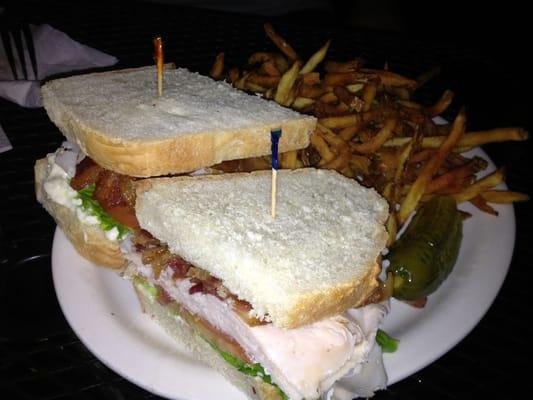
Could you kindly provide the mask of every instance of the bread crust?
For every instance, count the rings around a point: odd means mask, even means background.
[[[61,92],[46,85],[42,89],[43,103],[50,118],[70,141],[77,143],[82,151],[103,167],[122,174],[138,177],[148,177],[189,172],[199,168],[214,165],[222,161],[267,155],[271,152],[270,131],[281,127],[283,133],[279,143],[279,151],[284,152],[308,147],[310,136],[316,126],[316,118],[303,115],[297,118],[235,130],[214,130],[177,135],[166,139],[129,140],[122,138],[111,137],[102,132],[90,128],[88,123],[70,109],[62,100]],[[101,74],[112,74],[118,71],[113,71]]]
[[[44,190],[43,184],[48,172],[48,160],[44,158],[36,161],[34,168],[35,174],[35,190],[37,199],[54,219],[79,254],[88,260],[98,265],[116,270],[121,270],[126,266],[126,262],[119,248],[118,244],[107,239],[103,231],[97,226],[83,224],[77,217],[75,211],[55,202],[49,198]]]
[[[265,383],[261,379],[243,374],[234,367],[226,362],[205,340],[201,338],[194,328],[182,319],[173,314],[151,297],[140,287],[134,283],[133,285],[143,311],[160,324],[169,335],[175,340],[183,344],[192,354],[195,358],[211,367],[221,374],[229,381],[251,399],[260,400],[282,400],[279,391],[272,385]]]
[[[365,304],[370,296],[380,284],[378,278],[381,271],[380,263],[376,260],[370,264],[360,267],[366,271],[354,279],[320,290],[307,292],[289,306],[283,305],[282,310],[277,310],[276,317],[270,316],[274,325],[288,329],[294,328],[315,322],[327,317],[339,314],[350,308],[358,307]],[[190,179],[215,180],[226,180],[236,179],[244,175],[269,175],[271,171],[256,171],[248,173],[239,173],[216,175],[208,175],[192,178],[188,176],[142,180],[135,182],[137,197],[152,188],[154,182],[169,182],[184,181]],[[387,237],[385,229],[376,238],[375,243],[378,254],[386,243]],[[380,221],[384,222],[388,216],[387,211],[377,217]]]
[[[276,325],[289,329],[294,328],[315,322],[325,318],[340,314],[350,308],[356,308],[366,303],[367,299],[379,285],[378,277],[381,271],[380,265],[376,262],[374,265],[367,268],[367,273],[361,278],[332,287],[322,291],[311,292],[301,297],[295,305],[287,310],[283,317],[278,319]]]

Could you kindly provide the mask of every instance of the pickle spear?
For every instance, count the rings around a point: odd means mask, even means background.
[[[448,196],[436,196],[420,208],[403,234],[391,247],[387,257],[390,263],[387,272],[392,272],[394,280],[393,297],[402,300],[417,300],[433,293],[448,276],[451,272],[456,262],[462,238],[462,217],[453,198]]]

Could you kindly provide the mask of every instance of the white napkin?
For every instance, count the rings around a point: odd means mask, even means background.
[[[77,70],[115,65],[119,61],[114,57],[74,41],[66,34],[55,29],[48,24],[38,25],[29,25],[32,31],[37,62],[39,79],[43,79],[52,75]],[[38,107],[42,106],[39,80],[14,80],[11,71],[3,46],[0,44],[0,96],[25,107]],[[25,58],[29,78],[34,79],[30,58],[25,45]],[[23,76],[18,61],[18,54],[14,52],[17,65],[18,77]]]

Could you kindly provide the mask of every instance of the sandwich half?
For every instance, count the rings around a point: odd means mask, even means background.
[[[141,229],[121,244],[129,264],[125,274],[132,281],[144,309],[178,340],[185,342],[198,357],[221,372],[253,399],[317,399],[343,390],[352,395],[368,396],[386,384],[380,353],[374,344],[376,331],[387,310],[386,304],[366,304],[378,288],[379,258],[387,237],[384,225],[388,212],[387,203],[374,190],[365,188],[336,172],[327,170],[304,169],[278,172],[277,218],[270,215],[270,172],[210,176],[149,179],[136,183],[136,213]],[[334,383],[348,379],[342,390],[335,392]],[[356,378],[362,374],[373,376],[360,382]],[[363,373],[370,368],[372,373]]]
[[[228,84],[182,69],[166,69],[164,76],[164,91],[161,97],[157,96],[155,66],[134,69],[82,75],[47,82],[42,89],[44,107],[51,119],[69,141],[54,154],[35,162],[36,197],[54,218],[81,255],[99,265],[120,269],[126,265],[119,247],[125,231],[137,228],[134,209],[133,181],[140,178],[187,173],[216,164],[222,161],[270,154],[270,130],[281,128],[283,132],[279,145],[280,153],[306,147],[316,124],[316,119],[282,107],[275,103],[234,89]]]

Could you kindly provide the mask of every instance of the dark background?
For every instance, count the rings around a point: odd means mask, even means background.
[[[419,100],[429,103],[438,98],[444,89],[450,89],[457,93],[452,106],[445,116],[451,120],[461,105],[466,107],[469,129],[475,130],[507,126],[522,126],[531,131],[531,83],[529,17],[525,6],[516,1],[468,8],[459,1],[433,2],[333,2],[329,11],[303,10],[286,15],[268,16],[239,15],[139,2],[31,2],[21,0],[2,3],[10,15],[17,15],[35,23],[47,22],[83,43],[114,55],[120,59],[119,67],[146,65],[152,62],[151,36],[160,32],[166,39],[167,57],[178,64],[206,74],[216,53],[225,50],[228,64],[241,66],[251,51],[272,48],[262,32],[261,25],[267,19],[303,55],[310,55],[329,38],[333,39],[329,57],[341,60],[363,55],[370,66],[381,67],[386,61],[392,70],[414,77],[438,64],[443,72],[417,94]],[[111,372],[90,354],[71,331],[62,315],[53,290],[50,269],[50,252],[55,223],[35,200],[33,193],[33,161],[58,148],[63,138],[42,109],[24,109],[0,99],[0,121],[15,149],[0,155],[0,308],[0,397],[18,399],[66,399],[70,398],[139,399],[154,397]],[[515,254],[506,282],[491,309],[476,328],[458,346],[435,363],[378,395],[377,399],[404,399],[433,398],[456,399],[484,396],[510,398],[526,387],[531,357],[530,342],[533,332],[527,319],[530,315],[531,213],[530,203],[516,204],[517,234]],[[484,148],[497,164],[507,166],[507,182],[512,189],[532,194],[531,146],[530,142],[489,145]]]

